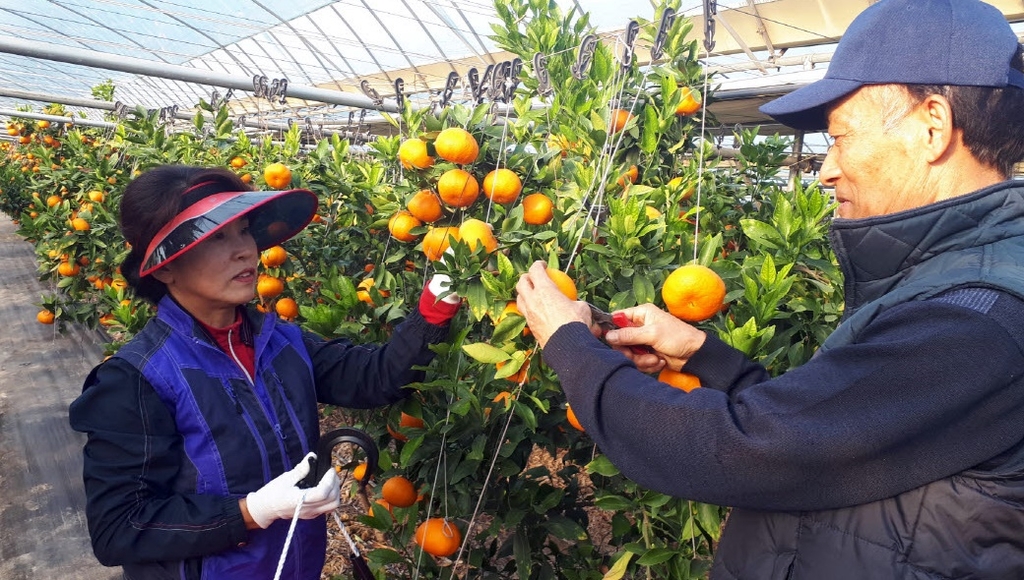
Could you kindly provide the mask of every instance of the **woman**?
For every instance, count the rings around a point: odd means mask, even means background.
[[[310,191],[253,192],[229,170],[164,165],[145,172],[127,186],[121,203],[120,226],[132,250],[120,269],[137,294],[157,305],[157,314],[138,335],[88,375],[81,396],[70,407],[71,427],[89,435],[83,453],[89,529],[95,554],[102,564],[122,566],[125,578],[226,579],[273,578],[293,514],[299,515],[281,578],[319,580],[326,552],[326,514],[338,505],[338,476],[330,468],[316,487],[304,491],[295,486],[309,471],[307,457],[319,438],[317,402],[364,409],[393,403],[408,395],[404,385],[424,378],[414,367],[427,364],[433,356],[428,346],[447,337],[447,322],[458,311],[458,296],[436,300],[448,278],[436,275],[425,288],[416,311],[398,326],[387,345],[354,345],[345,340],[327,341],[253,308],[259,252],[291,237],[310,223],[318,202]]]

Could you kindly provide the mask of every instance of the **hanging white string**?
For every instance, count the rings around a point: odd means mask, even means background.
[[[285,563],[296,526],[299,519],[299,515],[305,499],[306,492],[303,492],[295,508],[291,522],[287,533],[282,551],[273,580],[279,580]]]
[[[698,141],[698,159],[695,212],[694,215],[694,228],[693,259],[695,263],[698,258],[698,252],[700,225],[700,216],[702,205],[702,193],[704,166],[706,111],[708,84],[707,63],[710,56],[709,50],[705,47],[704,73],[703,78],[702,93],[701,126],[700,137]]]

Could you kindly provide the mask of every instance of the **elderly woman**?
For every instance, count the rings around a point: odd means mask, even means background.
[[[400,400],[409,392],[403,387],[424,377],[414,368],[428,363],[433,355],[428,346],[444,339],[460,299],[452,294],[437,300],[447,280],[438,274],[424,289],[417,309],[398,325],[388,344],[356,346],[346,340],[325,340],[253,307],[260,251],[289,239],[311,222],[318,200],[309,190],[253,192],[230,171],[182,166],[161,166],[145,172],[128,185],[121,204],[121,230],[132,248],[121,269],[135,293],[157,305],[157,314],[137,336],[89,374],[79,398],[70,407],[70,425],[89,436],[84,448],[84,478],[89,528],[95,555],[104,565],[122,565],[125,578],[223,579],[273,578],[294,513],[299,514],[281,578],[319,580],[326,552],[326,513],[338,506],[338,479],[331,468],[313,489],[297,487],[310,468],[307,458],[320,437],[317,402],[355,408],[383,406]]]

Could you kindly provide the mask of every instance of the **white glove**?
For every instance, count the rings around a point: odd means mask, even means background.
[[[435,297],[440,296],[449,290],[451,283],[451,278],[447,275],[439,273],[434,273],[429,281],[427,286],[430,291]],[[449,304],[456,304],[460,303],[461,299],[458,294],[451,292],[439,300]]]
[[[280,475],[256,491],[248,494],[246,498],[246,506],[252,519],[262,528],[266,528],[276,519],[292,519],[298,505],[302,504],[298,514],[299,519],[311,519],[338,508],[340,501],[340,484],[336,471],[332,468],[328,469],[315,488],[303,489],[296,486],[310,471],[310,458],[316,459],[316,455],[311,452],[291,470]]]

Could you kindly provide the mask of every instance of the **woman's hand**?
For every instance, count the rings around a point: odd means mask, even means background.
[[[674,370],[679,370],[686,362],[704,343],[706,336],[704,332],[662,310],[651,304],[645,304],[620,311],[636,326],[610,330],[604,337],[606,342],[630,358],[642,372],[650,373],[659,371],[666,366]],[[652,354],[638,354],[629,349],[630,345],[648,345],[656,352]]]

